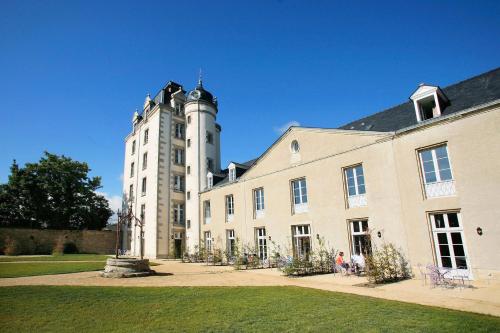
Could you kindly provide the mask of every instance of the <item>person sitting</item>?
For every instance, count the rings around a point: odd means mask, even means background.
[[[344,269],[348,274],[349,269],[349,265],[348,263],[344,261],[344,254],[343,252],[339,252],[339,254],[336,260],[336,264],[339,268]]]

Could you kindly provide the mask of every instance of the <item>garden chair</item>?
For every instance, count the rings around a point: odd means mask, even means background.
[[[424,267],[419,263],[417,266],[419,270],[421,278],[423,282],[423,285],[426,285],[427,281],[427,279],[429,275],[428,271],[426,271]]]

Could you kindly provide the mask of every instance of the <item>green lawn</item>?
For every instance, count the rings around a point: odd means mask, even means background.
[[[285,331],[308,332],[350,332],[354,331],[387,332],[499,332],[500,318],[353,295],[294,287],[215,287],[153,288],[20,286],[20,287],[0,287],[0,332],[165,332],[169,331],[190,332],[281,332]]]
[[[104,261],[111,256],[106,255],[88,254],[66,254],[64,255],[57,255],[35,256],[0,256],[0,262],[7,262],[30,261]]]
[[[100,262],[64,262],[60,263],[54,262],[24,263],[0,263],[0,278],[7,278],[29,276],[71,273],[89,271],[103,270],[105,265],[104,261]]]

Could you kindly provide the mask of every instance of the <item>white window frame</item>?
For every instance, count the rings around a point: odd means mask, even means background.
[[[265,209],[264,188],[262,187],[253,190],[254,206],[254,215],[256,219],[265,217],[264,216]]]
[[[146,217],[146,206],[145,204],[141,204],[140,209],[140,213],[139,218],[143,221],[141,222],[145,223]]]
[[[184,106],[180,103],[176,103],[175,106],[175,114],[178,116],[182,116],[184,112]]]
[[[148,143],[149,137],[149,129],[145,129],[144,132],[144,143],[143,143],[144,145]]]
[[[133,199],[134,192],[133,188],[133,184],[130,184],[129,189],[129,201],[132,201]]]
[[[184,176],[180,175],[174,175],[174,191],[176,191],[183,192],[185,187],[185,181]]]
[[[306,177],[302,177],[293,180],[290,182],[291,186],[291,191],[292,203],[293,211],[292,209],[293,214],[308,212],[308,201],[307,186],[307,182]],[[298,202],[296,201],[295,190],[295,184],[298,184],[298,191],[299,193],[298,198]],[[305,201],[304,199],[305,196]]]
[[[465,237],[461,215],[459,211],[445,211],[443,212],[433,212],[429,213],[429,220],[431,224],[432,236],[434,247],[434,253],[437,266],[446,273],[445,277],[461,276],[469,278],[472,278],[471,265],[467,247]],[[455,249],[453,245],[458,245],[453,243],[451,235],[453,233],[459,233],[461,238],[465,261],[468,268],[459,268],[456,264],[456,258],[461,256],[455,255]],[[447,243],[442,245],[448,245],[449,255],[452,267],[443,267],[440,244],[439,242],[438,235],[443,233],[446,235]],[[457,214],[458,227],[451,227],[449,223],[449,214]],[[444,227],[437,227],[435,218],[437,214],[443,216]]]
[[[185,205],[182,203],[174,203],[174,223],[183,225],[184,224],[185,216]]]
[[[444,143],[430,147],[419,149],[418,152],[422,180],[425,191],[426,198],[452,196],[456,194],[454,175],[448,148],[448,144]],[[432,182],[428,182],[426,178],[426,172],[423,164],[431,160],[425,161],[423,156],[425,152],[430,152],[432,161],[433,171],[436,180]],[[449,169],[440,169],[438,160],[436,150],[444,147],[446,153],[446,157]],[[442,178],[442,170],[449,170],[451,178],[444,180]]]
[[[229,182],[235,182],[236,180],[236,168],[234,167],[230,168],[229,169]]]
[[[232,194],[230,194],[225,196],[225,204],[226,218],[226,222],[229,223],[233,221],[234,219],[234,195]]]
[[[236,244],[236,240],[235,233],[234,229],[227,229],[226,232],[226,250],[230,257],[233,257]]]
[[[266,231],[265,227],[261,227],[255,229],[257,243],[257,247],[259,259],[263,261],[268,259],[268,253],[267,240]]]
[[[203,210],[204,224],[210,224],[211,222],[211,205],[210,200],[207,200],[203,201]]]
[[[131,151],[131,155],[134,155],[135,154],[136,146],[136,140],[133,140],[132,145]]]
[[[358,164],[348,167],[344,168],[344,172],[345,186],[348,202],[348,207],[351,208],[363,206],[367,206],[366,191],[366,185],[365,174],[363,164]],[[354,186],[354,194],[351,194],[349,190],[349,179],[352,179],[349,176],[349,171],[353,170],[352,171]],[[358,177],[362,177],[363,183],[360,185]],[[364,190],[361,194],[361,185]],[[361,175],[359,175],[359,167],[361,171]]]
[[[205,231],[204,235],[205,237],[205,249],[207,253],[211,253],[212,249],[212,240],[211,231]]]
[[[294,256],[301,258],[307,257],[311,253],[312,247],[311,226],[308,224],[303,224],[299,225],[292,225],[292,234],[294,249]],[[309,252],[303,253],[302,250],[302,242],[304,238],[309,238]]]
[[[175,148],[174,151],[175,156],[174,163],[178,165],[184,165],[184,161],[185,155],[184,150],[180,148]]]
[[[130,173],[130,178],[134,177],[135,172],[134,168],[135,170],[135,162],[131,162]]]
[[[369,238],[369,223],[368,219],[360,219],[356,220],[350,220],[349,223],[350,232],[351,248],[351,255],[358,254],[362,254],[364,255],[362,246],[364,245],[368,246],[368,253],[372,253],[372,246],[371,242]],[[357,243],[357,237],[367,237],[368,243],[366,244],[359,244],[360,253],[357,253],[356,249],[358,244]],[[363,222],[367,223],[366,224],[366,229],[363,230]],[[359,231],[355,231],[354,225],[356,224]]]
[[[208,173],[207,176],[207,189],[212,189],[213,185],[213,175],[212,173]]]
[[[179,139],[184,139],[185,134],[185,130],[184,125],[183,123],[175,123],[175,137]]]

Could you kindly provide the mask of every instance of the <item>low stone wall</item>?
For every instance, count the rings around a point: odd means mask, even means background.
[[[25,254],[50,254],[61,237],[63,237],[65,242],[74,242],[79,252],[84,253],[109,254],[114,253],[115,249],[116,236],[116,232],[112,231],[82,230],[45,230],[33,229],[11,228],[0,228],[0,252],[2,253],[5,246],[5,240],[9,237],[18,243]]]

